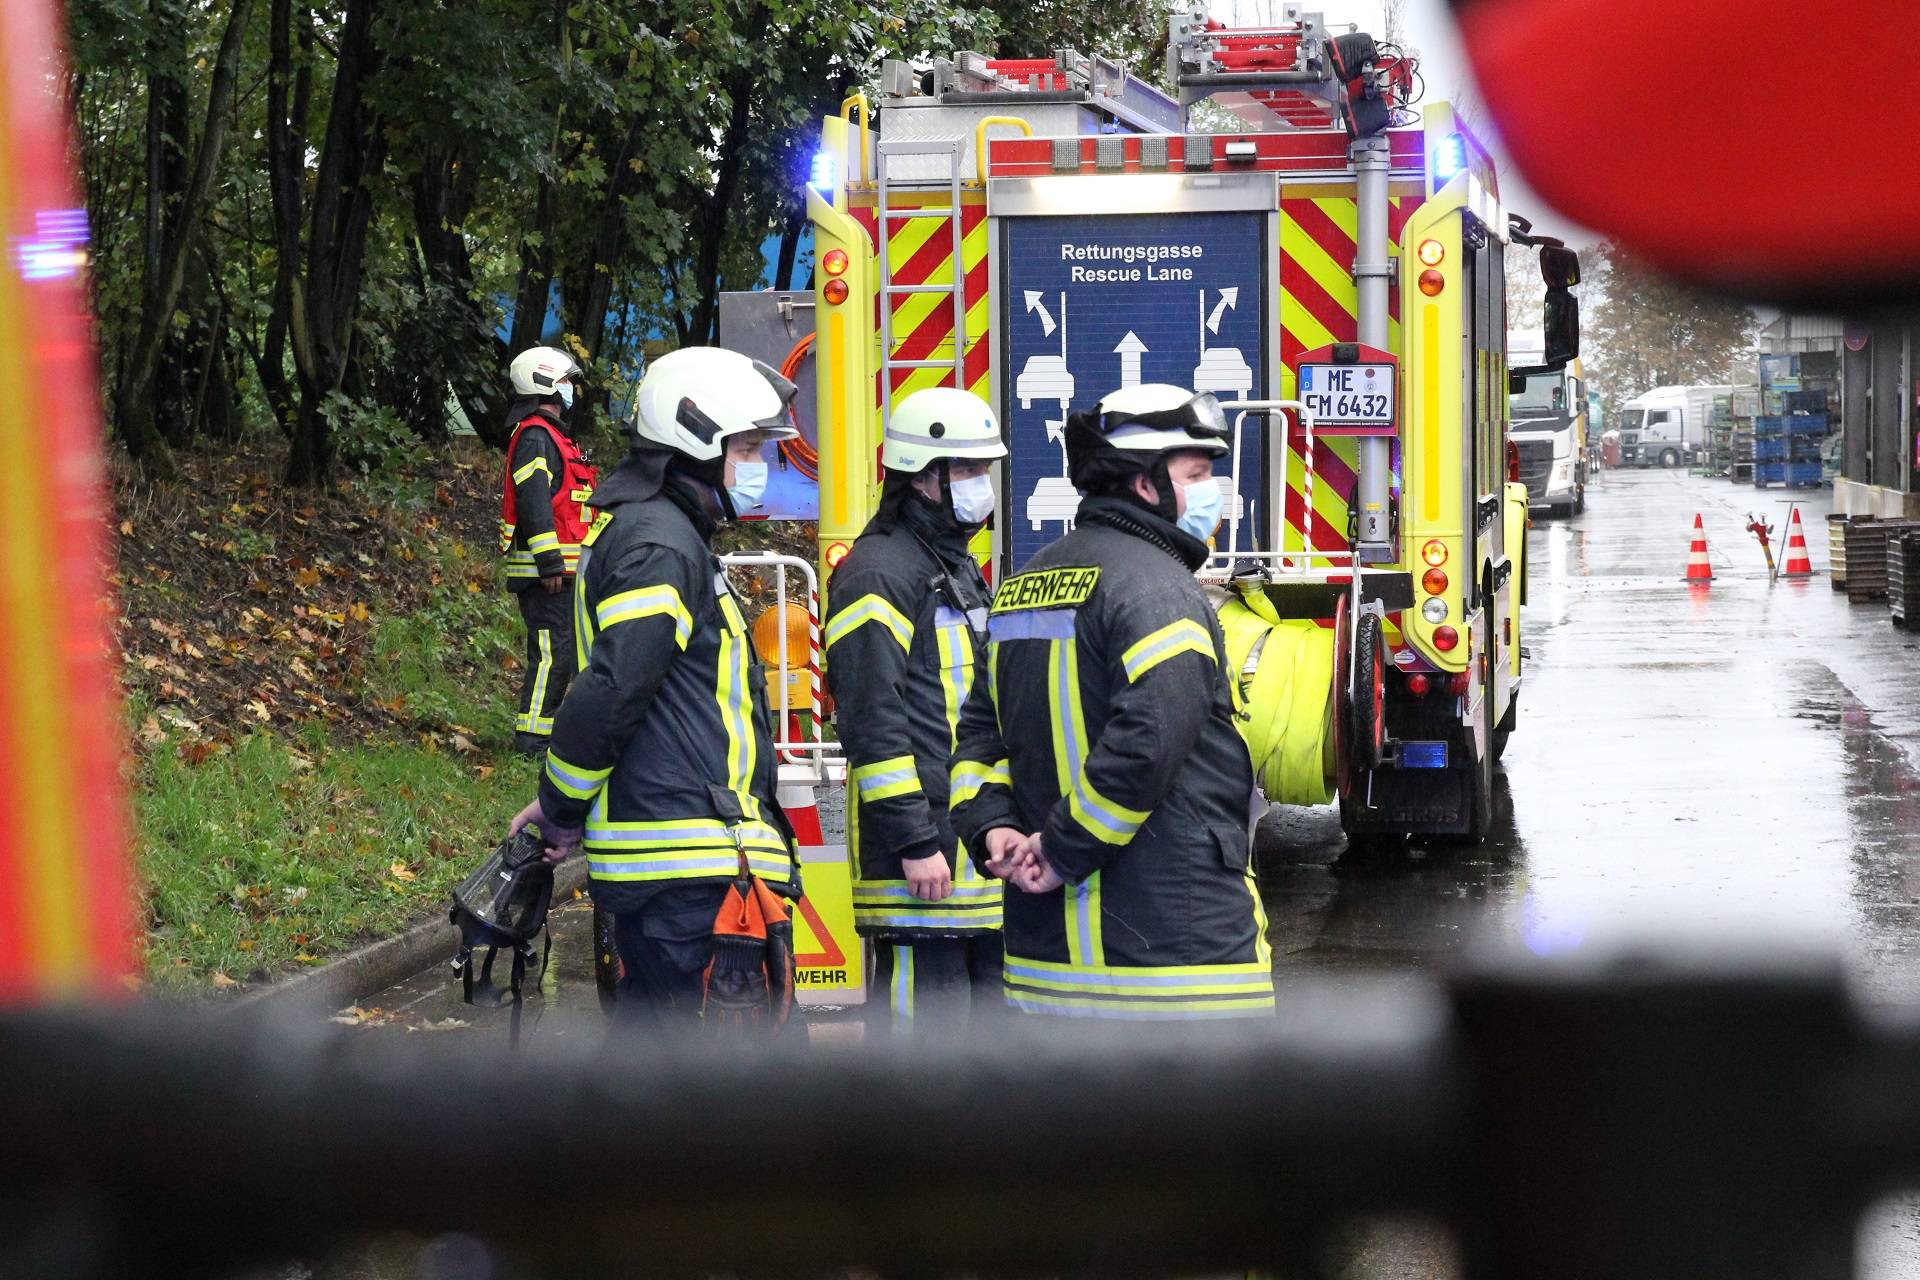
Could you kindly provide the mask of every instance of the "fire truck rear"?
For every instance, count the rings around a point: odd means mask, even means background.
[[[1480,839],[1492,824],[1494,763],[1519,715],[1526,491],[1510,470],[1508,377],[1562,367],[1578,353],[1574,255],[1505,215],[1488,153],[1448,105],[1414,106],[1415,60],[1291,4],[1277,27],[1227,30],[1196,7],[1171,17],[1166,93],[1112,63],[1066,50],[1024,61],[961,53],[925,68],[886,63],[877,110],[857,95],[826,123],[807,198],[814,234],[820,556],[830,571],[874,509],[880,436],[893,403],[920,386],[960,385],[990,400],[1009,433],[999,525],[976,549],[992,571],[1007,572],[1072,525],[1079,498],[1066,477],[1063,430],[1068,414],[1127,384],[1166,381],[1217,393],[1235,426],[1234,450],[1220,466],[1231,496],[1204,576],[1217,590],[1248,706],[1247,737],[1270,801],[1339,804],[1346,829],[1359,839],[1431,832]],[[1519,246],[1538,246],[1548,289],[1544,362],[1524,371],[1507,369],[1504,256]],[[1209,99],[1251,132],[1191,132],[1188,109]]]

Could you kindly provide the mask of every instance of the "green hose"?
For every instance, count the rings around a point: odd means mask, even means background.
[[[1263,592],[1253,591],[1230,599],[1219,611],[1228,658],[1238,676],[1240,727],[1249,748],[1257,780],[1270,804],[1322,805],[1334,798],[1330,742],[1333,704],[1334,632],[1309,620],[1280,619]]]

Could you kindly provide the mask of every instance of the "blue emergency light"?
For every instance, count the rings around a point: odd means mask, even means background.
[[[813,154],[810,168],[809,185],[817,190],[824,191],[832,190],[836,184],[836,158],[833,151],[826,149],[820,149]]]
[[[1463,137],[1457,133],[1444,135],[1435,145],[1432,162],[1432,171],[1436,187],[1443,184],[1467,168],[1469,162]]]
[[[1447,743],[1443,741],[1411,741],[1400,743],[1398,764],[1403,768],[1437,769],[1447,767]]]

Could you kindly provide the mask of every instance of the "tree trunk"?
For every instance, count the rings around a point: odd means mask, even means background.
[[[210,198],[226,136],[239,54],[253,0],[233,0],[210,83],[205,125],[196,152],[190,179],[168,224],[168,231],[148,289],[139,332],[117,397],[116,420],[122,424],[130,451],[150,478],[170,479],[177,474],[177,466],[152,423],[152,396],[161,354],[183,285],[192,235]]]
[[[485,309],[476,300],[471,257],[463,229],[474,198],[474,170],[451,151],[430,151],[413,183],[415,229],[427,275],[450,296],[458,320],[443,363],[445,378],[477,434],[491,446],[504,447],[508,434],[502,421],[507,401],[500,375],[506,355]]]
[[[508,358],[538,343],[543,334],[549,305],[553,258],[552,241],[555,231],[556,211],[552,180],[542,173],[537,185],[533,233],[523,239],[520,252],[521,264],[517,279],[516,300],[508,347]]]
[[[291,45],[295,11],[292,0],[270,0],[266,138],[267,165],[275,246],[276,270],[269,315],[258,371],[266,398],[283,433],[292,434],[297,416],[295,389],[286,374],[288,342],[299,304],[296,293],[301,263],[300,229],[308,118],[311,98],[313,33],[311,15],[304,3],[297,8],[298,40],[303,55],[298,73],[292,71]]]
[[[373,36],[375,0],[348,0],[340,37],[326,132],[313,187],[304,287],[296,287],[294,346],[303,386],[286,480],[291,485],[318,487],[331,480],[337,455],[328,402],[341,388],[348,369],[373,201],[372,182],[383,165],[386,145],[383,126],[364,101],[368,84],[378,72],[381,56]]]
[[[750,134],[753,77],[744,67],[732,76],[728,88],[730,103],[728,122],[720,142],[715,187],[703,213],[696,264],[696,282],[699,293],[688,328],[690,341],[703,346],[717,342],[720,262],[734,211],[734,204]],[[764,40],[770,17],[764,4],[756,4],[741,36],[750,45]]]

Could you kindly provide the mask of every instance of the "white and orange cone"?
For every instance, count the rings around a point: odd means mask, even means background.
[[[1687,566],[1683,581],[1692,584],[1706,584],[1711,582],[1714,576],[1710,564],[1702,517],[1696,513]]]
[[[1814,576],[1798,506],[1791,508],[1784,567],[1779,575],[1784,578],[1798,578]]]

